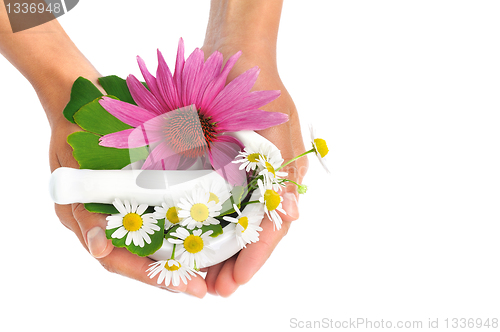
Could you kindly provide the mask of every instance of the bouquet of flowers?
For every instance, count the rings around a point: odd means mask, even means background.
[[[259,240],[260,223],[266,215],[279,230],[282,224],[281,214],[287,214],[282,205],[281,189],[290,181],[298,186],[299,193],[305,193],[307,188],[286,178],[287,174],[282,171],[285,166],[309,153],[314,153],[323,165],[328,148],[324,140],[315,136],[311,127],[312,149],[285,163],[277,147],[254,132],[284,123],[289,119],[284,113],[260,111],[261,107],[279,97],[280,91],[251,91],[260,70],[256,67],[248,70],[226,85],[227,76],[240,56],[241,51],[229,58],[223,67],[223,55],[216,51],[205,61],[203,51],[197,48],[188,58],[184,59],[184,44],[180,39],[173,75],[159,50],[156,77],[149,72],[143,60],[137,57],[144,82],[131,75],[125,80],[116,76],[101,77],[98,81],[108,95],[104,95],[91,82],[80,76],[73,85],[70,100],[64,111],[65,117],[83,129],[68,136],[68,141],[80,166],[81,177],[86,169],[113,172],[169,173],[179,183],[162,191],[161,200],[149,200],[143,195],[124,194],[116,185],[116,197],[88,199],[81,201],[90,212],[108,214],[106,233],[115,247],[124,247],[134,254],[151,257],[157,261],[146,271],[151,278],[158,276],[157,283],[178,285],[181,280],[185,283],[201,268],[213,265],[228,258],[244,247]],[[67,182],[60,180],[54,187],[54,197],[76,189]],[[52,176],[57,179],[57,169]]]

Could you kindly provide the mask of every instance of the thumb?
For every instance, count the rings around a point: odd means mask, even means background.
[[[102,214],[91,213],[86,210],[83,204],[72,204],[73,214],[80,228],[84,240],[90,253],[96,258],[103,258],[110,254],[114,247],[112,244],[111,240],[107,239],[105,232],[106,224],[107,226],[106,216]]]

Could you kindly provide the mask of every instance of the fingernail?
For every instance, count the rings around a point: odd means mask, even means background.
[[[283,198],[283,207],[287,214],[287,215],[291,217],[291,218],[298,219],[299,215],[299,210],[296,195],[290,192],[288,192],[284,194]]]
[[[159,288],[163,289],[172,293],[180,293],[180,291],[166,287],[167,286],[159,286]]]
[[[87,236],[87,241],[90,253],[96,258],[100,258],[100,256],[105,250],[107,246],[107,239],[105,233],[101,227],[97,226],[88,231]]]

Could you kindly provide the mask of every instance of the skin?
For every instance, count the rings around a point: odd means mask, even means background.
[[[244,53],[228,76],[228,82],[251,67],[259,66],[261,73],[253,90],[281,90],[281,97],[265,106],[263,110],[288,114],[290,119],[287,123],[259,132],[274,143],[281,151],[284,159],[288,160],[305,151],[296,107],[279,77],[276,60],[276,44],[282,5],[282,0],[212,0],[208,24],[203,48],[206,58],[215,51],[221,52],[226,59],[240,50]],[[72,150],[66,141],[68,135],[81,129],[63,118],[62,111],[69,100],[72,83],[81,75],[99,86],[97,80],[101,75],[77,48],[56,20],[15,34],[11,32],[3,1],[0,0],[0,53],[7,58],[32,85],[39,98],[51,128],[49,160],[51,172],[61,166],[78,168],[78,164],[72,156]],[[228,297],[241,285],[247,283],[266,261],[288,230],[292,221],[298,218],[298,196],[295,185],[290,185],[282,194],[284,198],[283,205],[288,215],[282,215],[283,223],[281,230],[275,232],[273,223],[266,217],[261,224],[263,230],[257,243],[249,245],[239,253],[226,261],[206,269],[206,278],[195,277],[186,285],[182,283],[178,286],[158,286],[155,279],[150,279],[145,272],[153,260],[133,255],[123,248],[114,248],[110,240],[106,239],[104,232],[107,222],[104,215],[88,213],[81,204],[55,205],[55,211],[62,224],[75,233],[81,243],[108,271],[175,292],[181,292],[201,298],[208,293]],[[286,167],[290,179],[300,183],[307,170],[307,158],[302,158]]]

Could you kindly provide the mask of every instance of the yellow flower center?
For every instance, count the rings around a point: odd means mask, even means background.
[[[249,221],[247,217],[242,217],[238,220],[238,224],[242,226],[243,228],[242,233],[247,229]]]
[[[275,170],[273,166],[268,162],[266,160],[265,165],[267,170],[275,176],[276,176]]]
[[[217,205],[219,202],[219,197],[215,194],[211,192],[210,191],[209,202],[212,201],[214,201]]]
[[[184,241],[184,247],[186,251],[193,254],[199,252],[203,249],[204,245],[203,239],[201,237],[190,234]]]
[[[314,143],[316,151],[316,152],[320,154],[321,158],[323,158],[328,154],[329,150],[328,148],[325,140],[320,138],[316,138],[315,140],[314,138]]]
[[[126,230],[132,232],[139,230],[142,227],[143,223],[141,216],[135,213],[129,213],[123,217],[123,225]]]
[[[279,194],[273,190],[269,189],[267,189],[264,195],[265,204],[267,208],[268,211],[276,210],[281,202],[281,198]]]
[[[182,265],[178,262],[174,260],[174,263],[170,266],[169,267],[169,262],[172,260],[167,260],[167,261],[164,266],[168,271],[178,271],[181,266]]]
[[[196,221],[199,222],[205,221],[209,216],[209,211],[208,207],[205,204],[199,203],[192,205],[190,212],[191,217]]]
[[[180,221],[178,215],[178,208],[174,207],[170,207],[167,211],[166,215],[166,219],[172,223],[172,224],[176,224]]]
[[[257,163],[260,158],[260,154],[258,153],[253,153],[249,155],[248,155],[247,159],[249,160],[247,161],[253,162],[255,163],[256,161]]]

